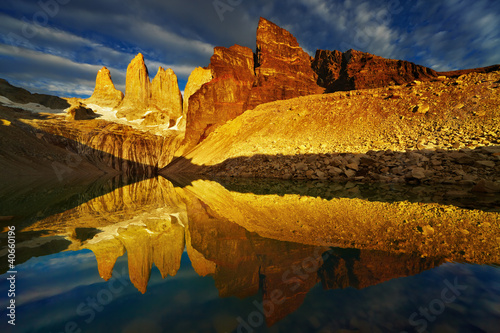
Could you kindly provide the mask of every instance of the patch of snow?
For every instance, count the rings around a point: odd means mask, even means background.
[[[87,104],[87,107],[91,108],[96,114],[100,115],[99,119],[130,126],[136,129],[144,131],[150,132],[157,135],[161,135],[168,131],[181,131],[178,127],[178,125],[182,117],[182,116],[177,119],[176,125],[170,128],[168,123],[160,125],[142,125],[143,118],[130,121],[127,120],[126,117],[118,118],[117,115],[118,110],[114,109],[110,107],[102,107],[95,104]],[[145,112],[144,117],[152,112],[156,112],[156,110],[149,110]]]
[[[173,130],[179,131],[177,130],[179,130],[178,126],[180,122],[183,117],[184,116],[180,116],[177,120],[175,125],[172,127],[168,129]]]
[[[150,211],[144,212],[137,215],[128,220],[99,228],[100,232],[87,242],[87,244],[93,244],[119,237],[119,229],[127,229],[132,226],[136,226],[143,227],[147,233],[153,235],[158,234],[158,232],[152,232],[144,222],[146,220],[163,220],[168,215],[176,217],[180,225],[184,227],[188,224],[187,217],[185,212],[172,212],[173,207],[159,207],[161,208],[154,209]]]
[[[100,115],[100,119],[116,122],[118,119],[116,116],[117,110],[114,109],[110,107],[103,107],[93,104],[88,104],[87,107],[92,109],[96,114]]]
[[[133,219],[126,221],[121,222],[111,225],[100,228],[101,232],[95,235],[92,239],[87,242],[87,244],[95,244],[106,240],[110,240],[119,236],[118,230],[122,228],[126,229],[131,226],[136,226],[147,227],[144,223],[140,221],[139,222],[137,218],[133,218]]]
[[[52,109],[37,103],[25,103],[27,104],[17,103],[12,101],[6,97],[4,96],[0,96],[0,103],[8,107],[20,109],[28,111],[35,113],[49,113],[56,114],[65,113],[65,109]]]

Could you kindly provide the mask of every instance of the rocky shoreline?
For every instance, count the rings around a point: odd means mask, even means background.
[[[440,149],[428,149],[402,152],[392,151],[369,151],[365,154],[358,154],[348,153],[280,155],[273,156],[265,155],[257,155],[249,157],[241,157],[227,160],[220,164],[203,168],[200,173],[220,177],[298,179],[343,181],[404,183],[417,184],[421,183],[471,185],[475,185],[471,190],[486,193],[500,192],[500,146],[484,146],[473,149],[463,149],[451,151]]]

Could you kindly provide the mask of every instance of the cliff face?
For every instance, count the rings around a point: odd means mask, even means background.
[[[151,97],[149,103],[149,108],[159,110],[146,115],[144,122],[144,125],[151,125],[163,123],[167,123],[171,126],[175,125],[176,120],[183,115],[182,95],[179,89],[177,77],[172,69],[168,69],[166,70],[160,67],[157,74],[151,82]]]
[[[200,67],[196,67],[190,75],[184,91],[184,99],[183,106],[184,114],[188,111],[189,99],[194,93],[200,89],[202,85],[206,83],[211,81],[213,77],[212,70],[210,69],[205,69]]]
[[[248,98],[254,81],[253,60],[253,54],[250,48],[235,45],[229,48],[217,47],[214,51],[208,70],[212,72],[213,78],[210,82],[203,84],[199,90],[189,97],[189,106],[187,112],[187,121],[185,138],[180,149],[182,151],[193,147],[207,137],[213,130],[227,121],[236,117],[245,111],[244,106]]]
[[[150,91],[150,82],[148,70],[145,64],[143,55],[140,52],[131,62],[127,67],[126,82],[126,89],[125,96],[119,107],[120,111],[116,114],[120,117],[125,117],[129,120],[140,119],[148,107],[151,94]]]
[[[333,51],[325,50],[317,50],[312,66],[313,70],[317,73],[318,77],[317,84],[323,87],[326,87],[328,92],[328,86],[334,82],[339,78],[342,66],[342,61],[343,53],[337,50]]]
[[[131,127],[99,120],[89,120],[81,122],[63,122],[46,120],[30,122],[33,127],[33,131],[43,140],[55,146],[64,147],[68,150],[78,155],[78,160],[71,163],[76,165],[85,160],[101,169],[106,170],[112,169],[127,176],[134,176],[139,175],[154,176],[159,169],[167,165],[173,157],[173,153],[181,138],[177,133],[162,136],[136,130]]]
[[[291,33],[271,22],[261,17],[257,31],[257,45],[255,71],[256,79],[245,109],[252,109],[261,104],[277,100],[281,100],[313,94],[320,94],[324,90],[316,84],[317,78],[317,74],[311,69],[311,58],[299,45],[296,39]]]
[[[116,89],[112,81],[111,75],[109,70],[104,66],[98,73],[96,78],[96,82],[94,91],[91,97],[84,101],[89,104],[95,104],[104,107],[110,107],[114,108],[122,101],[124,96],[122,92]]]
[[[429,68],[412,63],[407,61],[388,59],[363,52],[352,50],[342,53],[338,51],[317,50],[312,66],[318,75],[318,84],[326,88],[327,92],[377,88],[395,84],[399,85],[417,80],[426,81],[437,78],[439,74],[435,71]]]
[[[189,104],[185,103],[185,110],[187,117],[186,137],[177,155],[189,150],[204,139],[219,126],[243,113],[244,111],[255,108],[259,104],[301,96],[322,93],[324,89],[316,85],[317,77],[311,67],[311,57],[301,49],[296,39],[292,34],[269,21],[261,18],[257,31],[257,53],[255,54],[248,48],[236,45],[229,48],[216,47],[208,68],[214,76],[212,80],[202,85],[200,89],[192,95],[188,95]],[[205,78],[209,77],[207,72]]]
[[[129,121],[144,119],[141,124],[146,126],[168,124],[170,128],[175,125],[177,121],[183,114],[183,99],[178,84],[178,80],[173,70],[160,67],[156,75],[150,83],[148,70],[145,64],[143,55],[140,52],[131,62],[127,68],[126,83],[126,94],[122,101],[118,106],[118,110],[117,117],[121,118],[124,117]]]

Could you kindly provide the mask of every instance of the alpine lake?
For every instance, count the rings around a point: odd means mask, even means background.
[[[5,185],[0,191],[1,246],[0,250],[1,332],[143,332],[215,332],[343,332],[500,332],[500,195],[474,195],[460,188],[400,185],[234,179],[167,179],[159,177],[147,179],[107,178],[65,183],[25,178]],[[15,262],[9,262],[9,243],[15,243]]]

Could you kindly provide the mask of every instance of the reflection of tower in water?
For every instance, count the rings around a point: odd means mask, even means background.
[[[442,217],[442,204],[371,201],[358,198],[338,197],[327,199],[291,192],[284,195],[250,193],[243,191],[231,191],[216,182],[197,180],[183,188],[175,187],[162,177],[128,185],[93,199],[75,208],[42,220],[30,227],[34,230],[53,228],[58,236],[64,229],[66,237],[72,241],[71,250],[86,248],[95,252],[100,276],[106,280],[110,279],[117,258],[127,253],[130,280],[141,293],[146,292],[153,264],[158,268],[163,278],[176,275],[181,266],[181,259],[185,248],[194,271],[201,276],[212,275],[220,297],[235,296],[242,299],[261,293],[263,300],[256,305],[256,311],[261,311],[267,325],[272,325],[299,308],[312,288],[320,282],[325,290],[351,287],[362,289],[394,278],[412,275],[440,265],[443,261],[444,246],[463,248],[466,254],[477,248],[475,234],[468,235],[472,242],[462,243],[453,240],[460,238],[453,231],[457,223],[437,225],[427,221],[449,219],[473,225],[480,219],[484,232],[494,224],[495,214],[479,211],[473,212],[456,207],[445,206],[449,215]],[[408,237],[402,243],[398,233],[414,237],[420,242],[412,242]],[[401,223],[398,216],[411,213],[415,215]],[[420,231],[415,225],[424,221],[434,227],[423,226]],[[487,243],[481,243],[485,248],[474,253],[488,253]],[[475,256],[469,262],[482,261],[483,257]],[[390,238],[395,245],[391,248],[386,241]],[[497,237],[492,227],[491,237]],[[438,241],[441,247],[432,248]],[[464,229],[469,227],[464,224],[459,227]],[[85,235],[81,230],[89,230]]]

